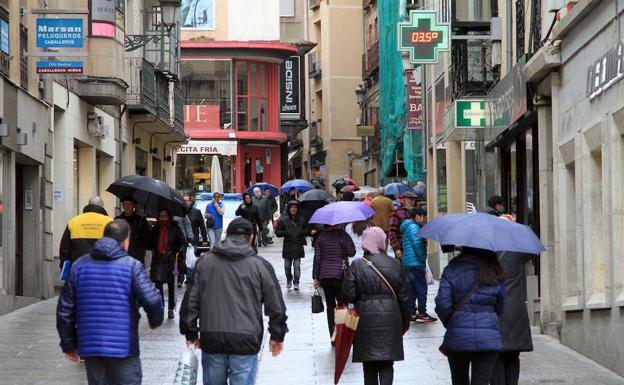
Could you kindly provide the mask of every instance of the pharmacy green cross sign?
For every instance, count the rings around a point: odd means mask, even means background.
[[[439,23],[437,20],[437,11],[417,11],[411,10],[409,16],[409,22],[398,23],[398,35],[399,51],[404,52],[408,52],[410,56],[410,62],[416,64],[430,64],[438,62],[438,52],[450,51],[450,23]]]

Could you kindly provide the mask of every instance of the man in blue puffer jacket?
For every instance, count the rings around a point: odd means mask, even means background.
[[[67,358],[75,363],[81,358],[85,360],[89,385],[140,385],[142,380],[138,331],[139,314],[138,307],[142,306],[146,312],[150,328],[156,328],[162,324],[164,314],[163,305],[160,294],[154,287],[142,264],[128,255],[130,228],[125,220],[116,220],[107,224],[104,230],[104,237],[95,243],[90,253],[79,258],[74,264],[60,296],[57,308],[57,329],[61,340],[60,345]]]
[[[427,212],[421,208],[411,210],[410,215],[411,219],[404,220],[400,227],[403,241],[403,252],[402,265],[408,280],[408,292],[410,307],[412,314],[412,322],[431,323],[436,322],[437,319],[427,314],[427,296],[428,286],[426,276],[426,261],[427,257],[425,240],[416,235],[421,228],[427,221]],[[418,311],[415,305],[416,299],[418,302]]]

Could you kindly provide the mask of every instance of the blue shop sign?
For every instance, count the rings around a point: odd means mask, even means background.
[[[45,19],[39,18],[36,24],[36,45],[40,48],[78,48],[83,46],[84,36],[83,23],[83,19]]]

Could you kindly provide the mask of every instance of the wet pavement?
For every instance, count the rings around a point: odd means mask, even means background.
[[[48,300],[0,317],[0,385],[86,385],[86,378],[83,365],[66,361],[59,347],[55,326],[56,299]],[[275,359],[269,354],[267,336],[260,357],[257,385],[333,385],[333,352],[330,343],[325,314],[313,315],[310,310],[312,253],[308,248],[307,257],[303,260],[301,291],[283,291],[289,315],[288,325],[291,332],[287,333],[284,353]],[[521,354],[521,384],[624,385],[624,379],[563,346],[553,339],[542,335],[534,335],[535,352]],[[423,383],[430,385],[447,385],[451,383],[448,365],[444,356],[438,351],[444,332],[442,324],[413,324],[404,341],[406,361],[395,363],[395,385]],[[162,327],[153,331],[148,328],[144,319],[141,325],[141,342],[144,385],[172,384],[179,356],[184,348],[184,338],[178,334],[177,318],[172,321],[166,321]],[[261,249],[259,253],[274,264],[279,281],[285,286],[281,255],[281,243],[277,242],[273,246]],[[340,384],[363,384],[361,364],[348,363]],[[429,286],[429,307],[432,311],[436,287]]]

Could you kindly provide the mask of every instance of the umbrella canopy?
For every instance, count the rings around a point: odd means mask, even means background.
[[[218,156],[214,155],[212,158],[211,171],[211,189],[212,193],[217,192],[223,193],[224,191],[223,180],[221,168]]]
[[[184,216],[189,212],[181,196],[177,192],[164,182],[145,176],[131,175],[120,178],[109,186],[106,191],[107,191],[120,198],[129,196],[135,199],[137,203],[143,206],[149,215],[156,216],[160,209],[168,209],[173,216]]]
[[[320,181],[316,179],[311,179],[310,182],[316,189],[323,189],[323,187]]]
[[[341,192],[354,192],[359,190],[359,187],[358,187],[354,185],[345,185],[345,186],[341,188]]]
[[[333,202],[337,199],[334,196],[324,190],[316,189],[312,189],[302,194],[298,199],[298,201],[302,202],[320,201],[327,202]]]
[[[414,191],[419,199],[425,199],[426,197],[426,193],[427,187],[425,183],[421,181],[419,181],[413,188]]]
[[[342,189],[344,187],[348,185],[352,185],[356,187],[357,188],[358,187],[356,182],[352,179],[350,178],[345,177],[338,179],[332,183],[332,187],[336,188],[335,189],[338,194]]]
[[[284,184],[283,184],[281,188],[284,193],[287,193],[294,189],[295,191],[299,192],[303,192],[314,189],[314,185],[311,183],[305,180],[299,179],[295,179],[289,181]]]
[[[446,245],[464,246],[489,250],[497,252],[502,251],[515,252],[533,254],[538,254],[545,250],[540,240],[530,228],[524,225],[507,221],[490,214],[482,213],[472,214],[450,214],[434,218],[416,234],[420,237],[430,239]]]
[[[361,200],[365,198],[367,194],[371,193],[372,192],[378,192],[378,189],[370,186],[362,186],[361,188],[354,193],[355,198]]]
[[[304,218],[306,223],[308,223],[315,212],[319,209],[329,204],[329,202],[320,200],[318,201],[305,201],[301,202],[299,211],[301,216]]]
[[[355,332],[359,321],[359,316],[355,310],[344,307],[338,307],[335,311],[335,325],[334,334],[332,338],[335,344],[335,365],[334,384],[337,385],[346,365],[351,349]]]
[[[401,183],[390,183],[384,187],[384,193],[386,196],[391,195],[397,197],[406,192],[411,191],[413,192],[413,189],[409,186],[405,184]]]
[[[266,188],[270,189],[271,193],[272,196],[275,197],[279,195],[279,189],[275,186],[271,184],[267,183],[256,183],[247,189],[246,192],[253,195],[253,191],[256,187],[259,188],[263,193]]]
[[[316,224],[335,225],[349,223],[357,221],[365,220],[373,216],[376,212],[368,206],[360,202],[346,201],[341,201],[339,202],[331,203],[317,210],[311,218],[309,223]]]

